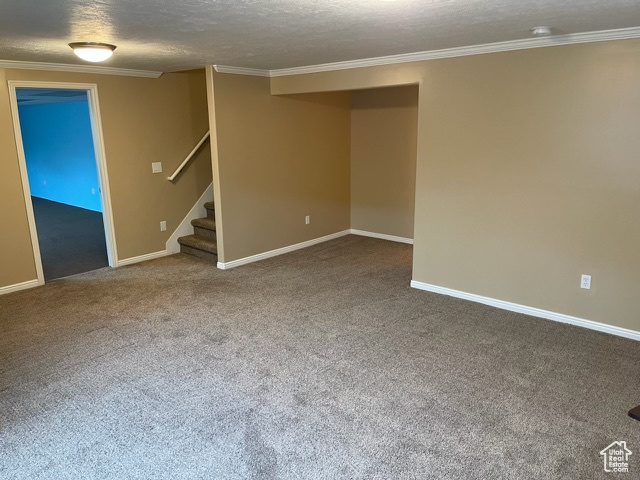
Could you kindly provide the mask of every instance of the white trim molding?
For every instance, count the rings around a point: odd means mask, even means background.
[[[532,307],[469,293],[412,280],[411,287],[417,289],[450,296],[491,306],[501,309],[568,324],[635,340],[640,340],[640,331],[631,330],[590,320],[580,318]]]
[[[415,242],[410,238],[402,237],[391,235],[372,232],[355,229],[351,229],[349,233],[356,235],[386,240],[396,242],[408,244],[412,244]]]
[[[162,250],[164,251],[159,251],[151,253],[125,259],[121,260],[118,260],[117,265],[119,267],[133,264],[155,259],[170,255],[170,253],[166,250]]]
[[[196,202],[173,233],[166,243],[166,249],[169,254],[180,253],[180,246],[178,242],[178,238],[184,236],[189,235],[194,233],[194,230],[191,221],[197,218],[205,217],[207,215],[204,203],[213,201],[213,183],[211,183]]]
[[[535,38],[527,38],[501,42],[401,54],[345,61],[280,69],[267,70],[227,66],[215,66],[216,71],[223,73],[271,77],[275,77],[326,72],[358,68],[379,66],[424,61],[501,52],[586,43],[640,38],[640,27],[627,28],[577,33]]]
[[[12,69],[56,71],[82,73],[99,74],[123,76],[141,77],[150,78],[159,78],[164,72],[129,69],[90,65],[61,64],[38,62],[17,61],[7,60],[0,60],[0,68]]]
[[[44,284],[37,279],[36,279],[16,284],[0,287],[0,295],[8,294],[19,291],[36,287]]]
[[[43,284],[45,283],[41,256],[35,220],[35,216],[30,191],[26,161],[19,118],[19,113],[17,99],[16,88],[9,80],[8,85],[15,141],[18,159],[18,165],[21,178],[24,203],[26,210],[33,256],[36,271],[37,283]]]
[[[216,266],[220,269],[225,270],[277,256],[325,242],[344,236],[348,235],[352,232],[349,229],[328,235],[292,245],[265,252],[247,257],[227,262],[218,262]]]
[[[534,38],[530,38],[501,42],[411,53],[332,63],[275,70],[269,72],[271,77],[324,72],[366,67],[405,63],[475,55],[538,48],[584,43],[640,38],[640,27],[629,28],[589,32]]]
[[[103,222],[105,233],[108,260],[109,266],[113,267],[116,263],[118,257],[115,230],[114,217],[113,213],[110,189],[110,183],[108,179],[108,168],[106,156],[106,150],[103,132],[97,84],[91,84],[87,90],[87,96],[90,114],[91,127],[93,138],[93,142],[96,161],[98,178],[100,187],[100,194],[102,206]]]
[[[239,67],[228,66],[220,65],[214,65],[215,72],[222,73],[244,75],[266,77],[271,77],[271,71],[269,70],[256,69]]]

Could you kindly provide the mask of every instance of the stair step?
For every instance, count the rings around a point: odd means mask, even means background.
[[[206,202],[204,205],[205,208],[207,213],[207,217],[210,218],[214,218],[215,216],[215,210],[214,203],[212,202]]]
[[[186,235],[188,236],[179,237],[178,242],[180,245],[212,254],[217,255],[217,246],[215,242],[209,239],[200,236],[194,235]]]
[[[206,238],[198,235],[189,235],[187,236],[179,237],[178,240],[181,252],[192,255],[215,262],[217,259],[217,247],[215,240]]]
[[[213,263],[217,262],[217,255],[212,253],[190,247],[185,245],[180,245],[180,252],[187,254],[200,258],[204,259]]]
[[[194,219],[191,221],[191,225],[195,227],[199,227],[203,229],[214,231],[216,230],[215,223],[215,219],[209,217],[205,217],[203,218],[198,218]]]
[[[214,242],[218,241],[217,240],[216,234],[215,230],[211,230],[202,228],[197,226],[194,226],[194,235],[197,236],[205,238]]]
[[[205,217],[203,218],[192,219],[191,223],[194,228],[194,234],[215,242],[217,240],[216,236],[216,232],[215,219],[210,217]]]

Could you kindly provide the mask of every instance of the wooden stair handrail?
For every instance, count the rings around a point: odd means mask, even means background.
[[[207,131],[206,133],[181,164],[177,168],[171,176],[167,177],[169,181],[173,182],[176,177],[177,177],[194,155],[197,151],[207,139],[210,135],[210,131]]]

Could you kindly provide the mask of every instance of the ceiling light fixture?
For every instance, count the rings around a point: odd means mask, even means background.
[[[550,36],[552,32],[552,31],[551,27],[547,26],[536,26],[538,27],[534,27],[530,30],[533,36],[539,37]]]
[[[91,62],[101,62],[112,56],[113,52],[117,47],[113,45],[104,43],[88,42],[76,42],[68,44],[77,56],[82,59]]]

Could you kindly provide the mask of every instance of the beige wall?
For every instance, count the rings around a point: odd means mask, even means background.
[[[4,225],[11,225],[10,229],[4,229],[0,241],[0,251],[3,256],[0,271],[0,287],[36,278],[22,193],[12,124],[8,104],[8,88],[6,80],[18,80],[93,83],[97,84],[101,113],[119,260],[164,250],[168,238],[211,181],[210,150],[205,147],[175,185],[166,180],[208,129],[206,90],[204,71],[170,74],[154,79],[26,70],[0,70],[0,144],[3,175],[0,191],[0,215]],[[151,174],[151,162],[163,162],[163,174]],[[167,220],[167,231],[159,232],[160,220]]]
[[[413,279],[419,281],[640,331],[640,253],[640,161],[640,40],[618,41],[537,49],[382,67],[274,78],[271,92],[281,94],[382,86],[397,83],[420,82]],[[592,290],[578,288],[581,273],[592,274]]]
[[[18,162],[8,95],[6,89],[5,71],[0,68],[0,165],[3,171],[0,180],[0,287],[22,283],[36,278],[36,271],[30,239],[29,227],[27,217]]]
[[[217,166],[220,200],[218,205],[224,228],[224,249],[220,254],[220,261],[227,262],[334,233],[349,228],[350,95],[346,93],[321,94],[276,97],[271,95],[269,78],[222,74],[213,75],[213,86],[215,93],[215,114],[217,125]],[[304,215],[311,215],[311,225],[305,225]]]
[[[418,86],[388,88],[353,91],[352,96],[351,129],[351,228],[355,229],[413,239],[417,130]]]

